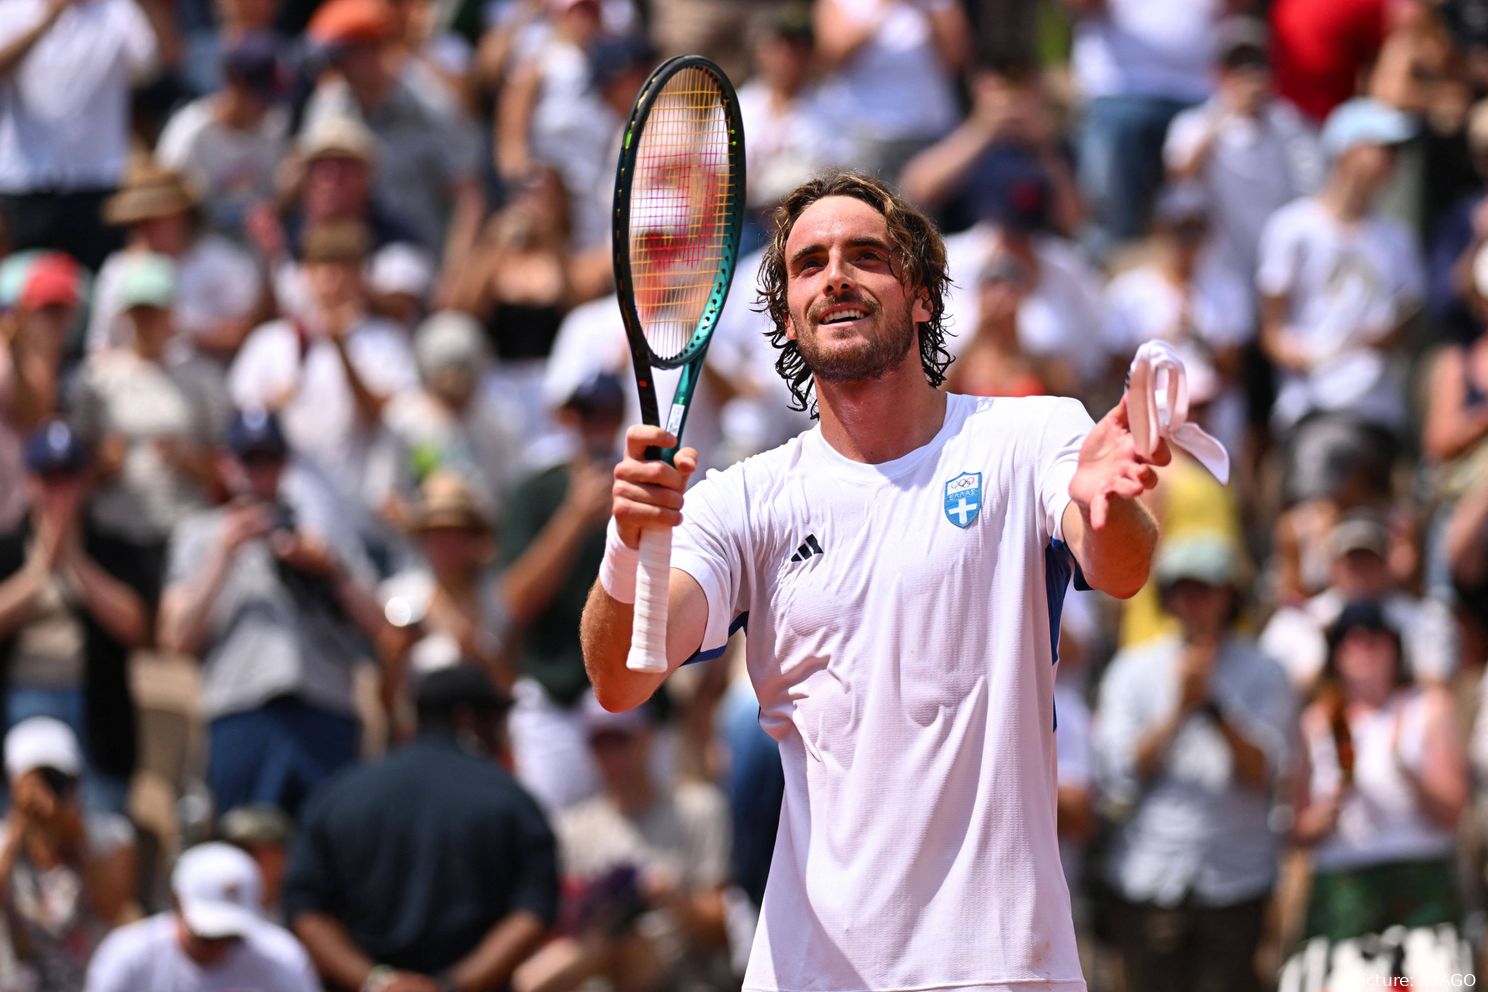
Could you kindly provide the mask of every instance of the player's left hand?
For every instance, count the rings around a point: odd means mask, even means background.
[[[1113,498],[1134,499],[1156,486],[1158,479],[1154,466],[1162,466],[1171,462],[1171,453],[1166,440],[1161,439],[1150,457],[1144,458],[1137,454],[1126,411],[1126,397],[1124,393],[1121,401],[1096,424],[1082,444],[1076,471],[1070,482],[1070,494],[1094,530],[1099,532],[1105,525],[1109,501]]]

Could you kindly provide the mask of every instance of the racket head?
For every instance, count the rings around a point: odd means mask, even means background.
[[[743,220],[745,178],[743,129],[736,92],[719,66],[698,55],[673,57],[656,68],[641,87],[626,126],[617,165],[613,213],[613,262],[619,303],[630,342],[645,408],[651,368],[678,368],[698,361],[704,354],[732,283]]]

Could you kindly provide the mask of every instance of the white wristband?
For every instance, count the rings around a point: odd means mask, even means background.
[[[605,553],[600,565],[599,580],[601,587],[616,601],[628,604],[635,603],[636,575],[640,552],[624,544],[618,532],[618,526],[612,516],[607,525]]]

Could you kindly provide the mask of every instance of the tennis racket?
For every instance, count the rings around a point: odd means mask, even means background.
[[[618,300],[631,350],[643,419],[680,439],[707,349],[732,281],[741,231],[745,176],[743,132],[737,97],[728,77],[713,62],[698,56],[679,56],[662,63],[642,85],[627,124],[617,166],[613,221],[613,260]],[[632,641],[626,666],[638,672],[666,671],[666,628],[672,532],[668,527],[644,529],[640,540]],[[655,370],[681,369],[665,418],[658,397]],[[648,450],[647,457],[671,461],[677,449]]]

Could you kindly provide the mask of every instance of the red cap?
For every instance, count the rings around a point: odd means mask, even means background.
[[[19,301],[20,305],[27,309],[36,309],[51,305],[75,306],[78,302],[79,292],[79,268],[75,260],[68,255],[61,253],[48,253],[37,258],[31,265]]]
[[[307,33],[312,40],[323,45],[379,44],[390,36],[392,30],[391,13],[381,0],[330,0],[317,11],[308,24]]]

